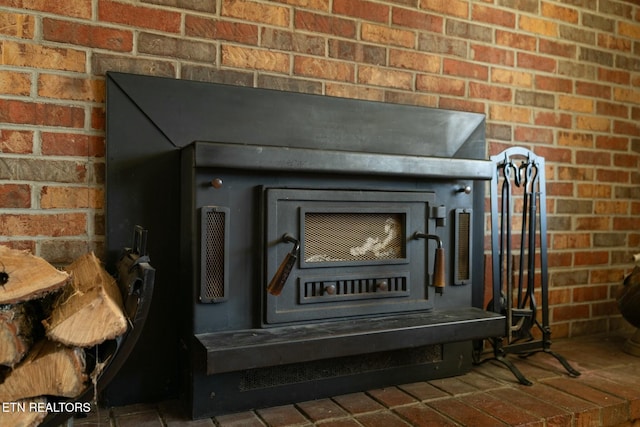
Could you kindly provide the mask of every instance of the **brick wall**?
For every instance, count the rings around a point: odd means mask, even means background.
[[[638,159],[640,152],[640,56],[640,7],[634,2],[614,0],[69,0],[62,1],[0,0],[0,242],[16,247],[27,248],[55,263],[65,263],[91,248],[99,252],[103,241],[104,177],[104,73],[109,70],[138,73],[486,113],[490,154],[512,145],[526,145],[547,158],[552,315],[555,336],[578,335],[623,327],[613,296],[630,264],[630,254],[640,250],[640,233],[636,217],[640,210]]]

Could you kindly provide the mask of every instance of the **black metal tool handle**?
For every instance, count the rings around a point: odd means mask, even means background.
[[[300,246],[300,242],[288,233],[282,236],[282,241],[295,244],[292,250],[288,253],[271,280],[267,287],[267,291],[274,296],[280,295],[293,268],[297,259],[298,253]]]

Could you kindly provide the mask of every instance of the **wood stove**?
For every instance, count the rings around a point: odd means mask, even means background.
[[[180,361],[181,372],[162,373],[180,390],[189,412],[195,418],[316,398],[370,388],[461,374],[471,369],[473,339],[502,335],[505,317],[482,310],[484,183],[492,177],[492,163],[485,160],[484,117],[476,114],[115,73],[108,74],[107,125],[107,248],[121,248],[121,229],[138,222],[149,229],[148,249],[156,267],[157,313],[150,316],[148,341],[140,350],[162,355],[164,370]],[[133,360],[130,375],[139,375],[136,365],[150,362]],[[179,341],[180,353],[172,356],[169,349]],[[121,393],[116,383],[112,395]]]

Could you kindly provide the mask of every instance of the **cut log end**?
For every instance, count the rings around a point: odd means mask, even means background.
[[[22,399],[46,395],[74,398],[80,395],[85,388],[87,379],[84,351],[77,348],[72,348],[47,340],[42,340],[34,345],[26,358],[11,371],[0,385],[0,402],[14,402]]]
[[[128,323],[122,308],[122,300],[119,289],[114,279],[105,271],[100,262],[94,254],[90,253],[80,258],[66,268],[72,274],[72,285],[67,287],[63,293],[57,297],[50,317],[42,321],[47,335],[50,339],[69,345],[83,347],[90,347],[123,334],[127,329]]]
[[[66,272],[58,270],[42,258],[34,256],[27,251],[16,250],[0,245],[0,270],[5,276],[4,284],[0,288],[0,304],[9,304],[35,299],[62,288],[67,282],[70,275]]]

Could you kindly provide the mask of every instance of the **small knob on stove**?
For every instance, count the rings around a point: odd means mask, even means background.
[[[383,280],[379,280],[376,282],[376,286],[377,290],[382,291],[388,291],[389,288],[387,280],[381,279]]]
[[[210,183],[213,188],[217,189],[221,188],[223,184],[223,180],[220,178],[214,178]]]
[[[460,193],[469,194],[473,191],[472,190],[471,186],[467,185],[463,187],[461,187],[455,192]]]
[[[336,286],[335,284],[331,284],[324,287],[324,292],[329,295],[335,295],[336,291]]]

